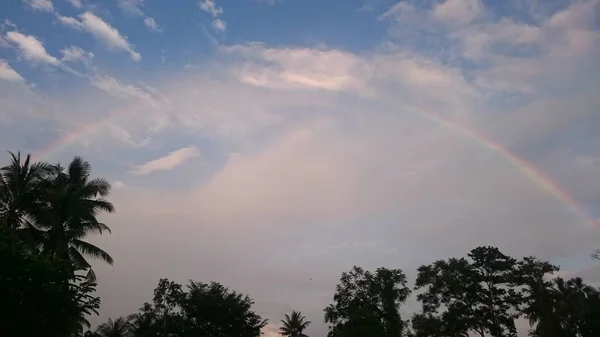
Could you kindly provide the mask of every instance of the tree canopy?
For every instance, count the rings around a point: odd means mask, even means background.
[[[356,266],[351,271],[343,273],[333,298],[334,303],[325,308],[325,322],[330,324],[329,337],[352,337],[356,336],[391,337],[402,336],[405,324],[399,312],[399,308],[406,300],[411,292],[407,285],[407,278],[401,269],[393,269],[379,268],[373,273]]]

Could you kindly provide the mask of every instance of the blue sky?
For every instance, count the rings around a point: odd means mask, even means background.
[[[300,309],[314,322],[308,335],[326,335],[321,310],[330,302],[339,274],[357,264],[373,269],[381,265],[403,268],[411,278],[419,265],[441,257],[462,256],[477,245],[495,245],[514,256],[535,255],[561,264],[566,275],[583,274],[589,282],[600,282],[600,269],[589,260],[589,253],[600,246],[600,226],[585,220],[600,217],[600,121],[597,109],[600,104],[600,1],[596,0],[426,0],[273,1],[241,0],[162,1],[158,0],[10,0],[0,2],[0,149],[30,152],[44,160],[65,162],[78,153],[91,162],[95,173],[112,181],[116,214],[104,218],[114,231],[111,237],[92,238],[115,257],[115,267],[97,265],[103,307],[95,322],[132,312],[148,299],[158,278],[216,280],[252,295],[261,314],[271,319],[270,334],[285,311]],[[583,209],[580,213],[490,148],[492,142],[541,172]],[[486,144],[424,116],[426,111],[459,128],[480,134],[491,142]],[[412,301],[406,312],[419,307]]]

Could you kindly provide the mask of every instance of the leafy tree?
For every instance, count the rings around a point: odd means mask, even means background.
[[[330,324],[329,337],[352,337],[356,336],[389,337],[396,337],[402,335],[405,326],[398,309],[406,300],[410,294],[410,290],[406,285],[407,281],[404,273],[399,269],[390,270],[385,268],[379,268],[373,273],[356,266],[351,271],[342,273],[341,284],[337,285],[333,303],[325,309],[325,322]]]
[[[302,332],[310,325],[311,322],[306,320],[306,317],[300,313],[302,312],[292,311],[291,315],[285,314],[285,319],[281,321],[282,325],[280,329],[280,334],[284,336],[293,337],[309,337]]]
[[[152,303],[145,303],[138,313],[131,317],[132,335],[138,337],[178,336],[183,337],[203,336],[218,337],[259,337],[262,329],[268,322],[251,310],[253,303],[251,298],[231,290],[216,282],[208,284],[190,281],[186,292],[179,284],[162,278],[155,290]]]
[[[518,284],[522,286],[523,301],[522,313],[529,321],[530,325],[534,328],[530,331],[530,335],[536,337],[556,337],[565,336],[566,331],[561,327],[561,317],[557,311],[556,298],[553,288],[553,282],[549,280],[549,276],[553,273],[558,271],[559,268],[547,262],[539,260],[533,257],[527,257],[518,263],[518,268],[516,274]]]
[[[554,287],[553,292],[555,299],[555,305],[561,328],[564,336],[585,337],[600,336],[600,290],[585,284],[580,278],[576,278],[566,281],[560,277],[554,279]]]
[[[80,332],[82,325],[88,324],[84,317],[90,314],[96,314],[101,300],[93,295],[96,285],[74,274],[74,269],[68,261],[58,260],[51,256],[45,256],[26,248],[16,236],[15,232],[0,223],[0,264],[2,272],[0,272],[0,336],[18,337],[23,336],[37,336],[60,337],[69,336]]]
[[[516,329],[514,319],[520,315],[519,308],[521,301],[521,294],[514,288],[515,280],[516,260],[501,253],[496,247],[477,247],[468,254],[469,260],[452,258],[447,261],[441,260],[419,268],[415,289],[424,289],[422,293],[418,294],[417,299],[422,302],[424,315],[435,318],[444,323],[444,328],[452,335],[463,335],[469,332],[476,333],[483,337],[487,334],[496,337],[508,337],[516,336]]]

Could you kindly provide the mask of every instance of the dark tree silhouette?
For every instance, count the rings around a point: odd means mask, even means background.
[[[231,290],[216,282],[208,284],[190,281],[186,292],[179,284],[162,278],[155,290],[152,303],[145,303],[138,313],[130,317],[132,336],[138,337],[171,336],[189,337],[198,336],[225,337],[233,336],[240,337],[259,337],[262,329],[268,322],[252,311],[253,302],[251,298]]]
[[[447,261],[439,260],[430,265],[421,266],[418,270],[416,289],[424,289],[422,293],[418,294],[417,299],[423,303],[423,313],[442,320],[451,334],[458,335],[471,331],[484,337],[488,334],[495,337],[512,337],[517,335],[514,320],[520,315],[518,306],[521,302],[521,296],[513,286],[516,284],[515,277],[516,260],[501,253],[496,247],[479,247],[472,250],[469,254],[470,260],[452,258]]]
[[[282,325],[280,328],[280,334],[284,336],[293,337],[309,337],[302,332],[310,325],[311,322],[306,320],[302,313],[297,311],[292,311],[291,315],[285,314],[285,319],[281,321]]]
[[[114,263],[112,257],[103,250],[83,240],[89,234],[110,232],[109,227],[97,220],[96,216],[102,212],[114,213],[114,207],[110,202],[104,199],[110,192],[110,184],[102,178],[90,179],[91,165],[79,157],[75,157],[66,170],[59,165],[54,165],[52,179],[47,182],[43,193],[44,209],[36,217],[36,225],[44,230],[46,240],[41,247],[45,252],[72,261],[76,267],[90,271],[89,275],[93,281],[95,277],[90,265],[84,256],[100,259],[110,264]]]
[[[342,272],[341,283],[337,285],[333,303],[325,309],[325,322],[330,324],[329,337],[351,337],[356,336],[393,337],[402,336],[406,324],[402,320],[398,309],[406,300],[410,294],[410,290],[406,285],[407,281],[404,273],[399,269],[390,270],[385,268],[379,268],[373,273],[356,266],[350,272]]]
[[[95,284],[74,275],[74,269],[68,261],[56,259],[51,256],[45,256],[26,248],[16,237],[14,232],[0,223],[0,336],[22,337],[37,336],[60,337],[73,335],[81,331],[81,326],[90,324],[85,320],[87,316],[97,312],[100,303],[100,299],[92,295],[95,291]]]
[[[100,325],[96,330],[95,335],[99,337],[130,337],[132,334],[132,325],[128,318],[120,317],[114,320],[109,318],[108,321]]]

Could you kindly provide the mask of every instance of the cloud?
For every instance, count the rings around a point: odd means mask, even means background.
[[[210,14],[213,19],[212,24],[213,28],[218,32],[221,33],[225,31],[227,26],[227,23],[219,17],[224,13],[222,7],[216,5],[215,0],[202,0],[197,4],[201,10],[206,12]]]
[[[449,23],[468,24],[480,16],[483,12],[484,6],[482,0],[445,0],[447,1],[441,2],[434,6],[432,16],[437,19]]]
[[[157,159],[152,160],[143,164],[137,166],[129,172],[136,175],[144,175],[159,171],[164,171],[173,169],[183,164],[189,160],[193,158],[198,157],[200,154],[197,148],[193,146],[189,146],[171,152],[165,156]]]
[[[162,27],[160,27],[152,17],[145,17],[144,19],[144,23],[145,25],[150,31],[161,32],[163,31]]]
[[[99,17],[90,12],[85,12],[79,16],[80,20],[70,17],[58,16],[59,21],[68,27],[73,29],[86,31],[98,40],[103,42],[107,46],[109,50],[120,50],[128,52],[132,60],[137,62],[141,60],[141,55],[135,51],[132,45],[128,42],[126,37],[122,36],[117,29],[104,21]]]
[[[34,63],[44,63],[54,65],[58,65],[59,63],[58,59],[48,54],[44,47],[42,42],[35,37],[30,35],[25,35],[15,31],[10,32],[6,33],[6,39],[11,42],[15,44],[20,51],[21,56],[28,61]]]
[[[19,74],[4,60],[0,59],[0,79],[11,82],[17,82],[21,83],[24,82],[24,78]]]
[[[28,6],[32,9],[37,11],[52,12],[54,11],[54,7],[52,2],[49,0],[23,0],[26,4]]]
[[[91,52],[87,52],[79,47],[75,46],[70,46],[61,50],[61,54],[63,55],[61,59],[62,62],[82,62],[87,65],[95,55]]]
[[[252,85],[273,88],[290,89],[343,90],[364,88],[364,76],[368,70],[365,64],[358,56],[336,49],[323,50],[306,48],[288,48],[272,49],[260,44],[256,44],[238,45],[223,48],[225,52],[246,57],[246,61],[239,68],[234,70],[241,81]]]

